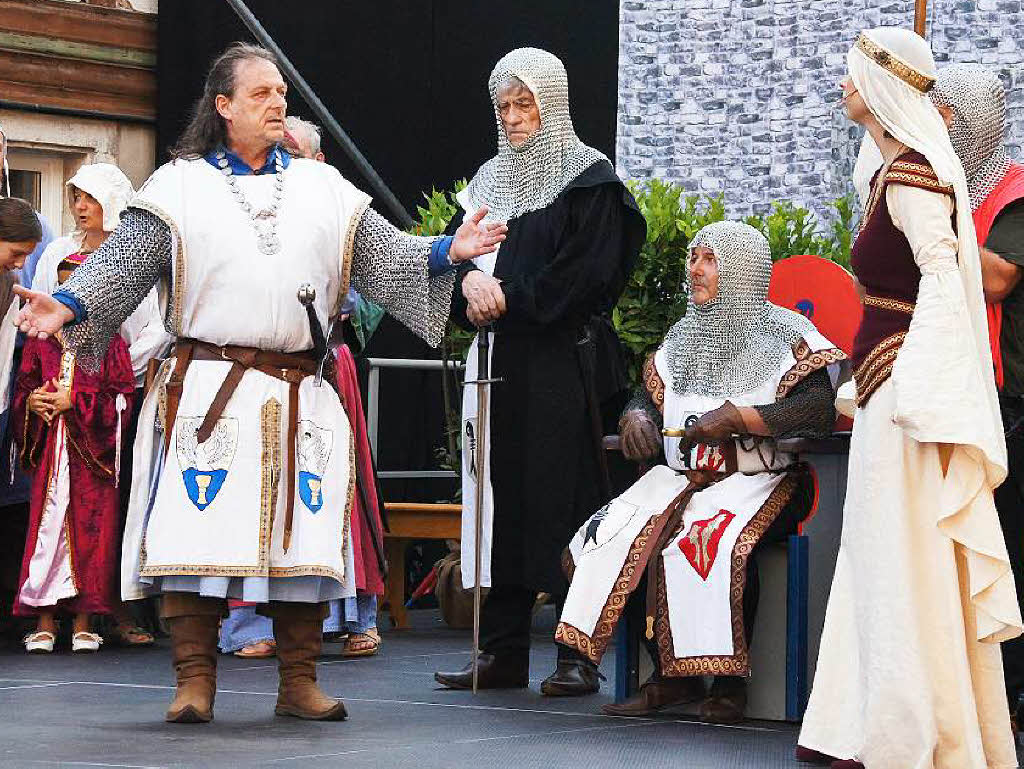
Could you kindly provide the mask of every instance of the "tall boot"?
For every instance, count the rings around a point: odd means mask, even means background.
[[[221,599],[212,599],[188,593],[168,593],[163,596],[161,615],[169,626],[172,643],[172,656],[177,682],[176,695],[165,716],[166,721],[174,723],[203,723],[213,720],[213,707],[216,688],[216,664],[219,621],[226,612],[226,603]]]
[[[326,604],[318,604],[275,602],[261,608],[261,612],[272,616],[279,668],[279,690],[275,711],[276,715],[291,716],[312,720],[339,721],[347,719],[347,712],[343,703],[324,694],[317,684],[316,661],[322,648],[322,625],[327,609]]]
[[[172,653],[177,681],[176,695],[166,714],[166,721],[176,723],[203,723],[213,720],[213,706],[216,688],[216,657],[219,617],[193,615],[168,618],[172,644]]]

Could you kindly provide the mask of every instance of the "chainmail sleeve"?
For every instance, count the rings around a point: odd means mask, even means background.
[[[771,404],[754,406],[775,439],[798,438],[821,438],[831,434],[835,421],[834,393],[829,375],[825,369],[820,369],[808,375],[794,386],[786,397]]]
[[[643,411],[649,416],[656,427],[661,430],[663,426],[663,416],[655,404],[650,394],[645,387],[637,387],[632,396],[624,408],[622,413],[624,416],[627,412],[639,410]]]
[[[60,291],[73,295],[85,308],[86,318],[83,322],[66,327],[64,333],[66,342],[76,353],[78,364],[91,371],[99,370],[111,340],[131,313],[138,307],[158,280],[171,274],[172,237],[168,226],[153,213],[129,207],[122,216],[121,222],[101,246],[60,287]]]
[[[357,225],[354,238],[351,277],[352,286],[363,296],[379,305],[433,347],[438,347],[443,336],[449,312],[455,277],[455,272],[429,278],[428,258],[434,238],[409,235],[396,228],[372,208],[367,207]]]

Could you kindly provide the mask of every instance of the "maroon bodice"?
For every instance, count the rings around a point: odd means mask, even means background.
[[[941,186],[926,157],[915,151],[903,155],[891,165],[882,184],[876,188],[877,173],[872,182],[872,195],[865,212],[862,226],[851,252],[851,266],[864,291],[864,311],[862,321],[855,338],[851,357],[857,386],[859,405],[864,405],[872,393],[889,377],[899,349],[909,328],[918,292],[921,274],[906,236],[893,223],[886,201],[886,190],[890,184],[901,184],[946,193],[951,191]]]

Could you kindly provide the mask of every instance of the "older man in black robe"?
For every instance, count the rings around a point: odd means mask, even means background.
[[[568,587],[560,562],[562,550],[578,526],[609,497],[600,451],[603,405],[618,413],[615,397],[628,388],[622,356],[609,316],[624,287],[645,236],[646,225],[635,202],[603,154],[579,141],[569,116],[567,78],[560,59],[540,49],[525,48],[510,52],[498,62],[488,81],[498,128],[498,154],[482,166],[458,200],[465,211],[486,204],[491,219],[508,222],[508,236],[497,255],[463,267],[453,303],[453,318],[468,328],[492,328],[491,375],[503,380],[492,388],[488,455],[475,457],[476,405],[474,388],[467,388],[463,411],[463,584],[473,585],[476,463],[486,463],[480,583],[490,588],[481,613],[480,688],[515,688],[528,686],[531,614],[538,592],[548,592],[560,603]],[[540,687],[545,695],[597,692],[597,669],[582,656],[560,646],[558,668]],[[435,674],[439,682],[454,689],[472,686],[471,664],[461,671]],[[467,370],[467,382],[475,377],[475,342]]]

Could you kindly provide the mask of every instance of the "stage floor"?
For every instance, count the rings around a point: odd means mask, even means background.
[[[279,767],[300,766],[432,769],[579,768],[763,769],[805,766],[791,759],[798,730],[793,725],[755,722],[736,727],[707,726],[670,715],[645,720],[607,717],[597,713],[600,704],[611,700],[612,682],[604,682],[602,694],[584,698],[549,698],[539,695],[539,683],[554,666],[554,647],[550,644],[551,606],[537,617],[530,690],[471,693],[440,690],[431,676],[437,668],[459,668],[468,659],[469,633],[445,628],[434,611],[412,611],[413,630],[386,633],[379,656],[349,661],[330,654],[341,647],[327,644],[318,674],[326,692],[344,699],[351,717],[344,723],[314,723],[273,716],[277,678],[275,660],[249,661],[221,655],[215,721],[205,725],[169,725],[161,720],[173,690],[166,639],[150,649],[105,649],[90,657],[61,652],[47,657],[31,656],[10,647],[0,652],[0,767]],[[611,654],[602,671],[612,679]]]

